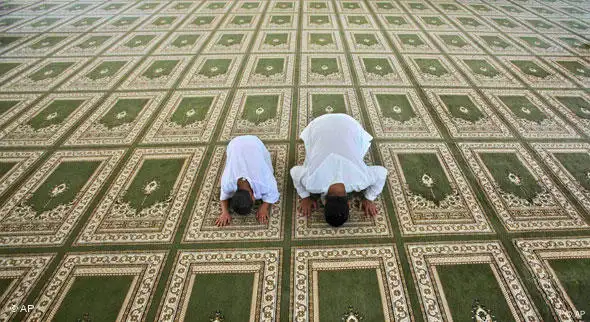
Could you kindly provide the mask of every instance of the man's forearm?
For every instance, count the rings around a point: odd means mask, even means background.
[[[266,208],[264,209],[269,210],[272,204],[271,203],[263,202],[260,207],[261,208]]]
[[[224,212],[228,212],[229,214],[229,200],[223,200],[220,202],[222,213]]]

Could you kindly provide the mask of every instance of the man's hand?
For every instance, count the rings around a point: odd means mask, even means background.
[[[256,214],[256,217],[259,223],[264,224],[268,223],[269,213],[271,205],[267,203],[263,203],[259,208]]]
[[[310,216],[312,211],[316,209],[317,209],[317,201],[313,200],[309,197],[305,198],[303,198],[300,203],[298,210],[300,216],[304,216],[306,217]]]
[[[222,211],[221,215],[218,218],[215,223],[218,227],[222,227],[230,224],[231,220],[231,215],[226,211]]]
[[[377,215],[378,211],[376,206],[372,201],[365,199],[363,199],[362,204],[362,209],[364,210],[365,216],[375,217]]]

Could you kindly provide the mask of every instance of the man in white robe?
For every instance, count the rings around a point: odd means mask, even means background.
[[[327,223],[336,227],[341,225],[348,219],[349,207],[347,199],[347,194],[354,191],[359,192],[364,191],[364,199],[361,204],[366,215],[375,216],[378,210],[373,202],[382,191],[388,171],[382,166],[367,166],[363,159],[370,146],[372,138],[355,119],[345,114],[326,114],[315,119],[304,129],[300,136],[304,142],[306,155],[304,165],[292,167],[290,173],[298,194],[302,199],[298,210],[300,215],[309,216],[318,204],[310,198],[310,194],[320,194],[325,203],[324,215]]]
[[[258,209],[256,217],[260,223],[267,223],[271,205],[277,202],[280,196],[273,170],[270,154],[260,139],[255,136],[240,136],[231,140],[226,149],[226,161],[221,180],[221,191],[220,195],[221,213],[215,224],[219,227],[229,225],[231,221],[230,208],[239,215],[248,215],[251,211],[255,200],[262,200],[262,204]]]

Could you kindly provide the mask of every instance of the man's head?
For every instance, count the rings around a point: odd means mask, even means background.
[[[338,227],[344,224],[348,220],[349,214],[349,208],[348,201],[346,196],[332,196],[328,195],[325,202],[324,211],[325,219],[328,224],[334,227]]]
[[[236,213],[241,215],[245,215],[249,214],[251,210],[253,205],[253,201],[250,192],[244,189],[238,189],[233,196],[230,201],[230,206],[234,211]]]
[[[230,201],[230,206],[236,213],[241,215],[245,215],[249,214],[253,206],[255,199],[253,191],[247,179],[243,178],[239,178],[237,182],[237,190],[233,196]]]

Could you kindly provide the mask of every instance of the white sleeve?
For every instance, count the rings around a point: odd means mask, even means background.
[[[229,167],[230,166],[229,162],[229,158],[227,156],[229,153],[229,144],[226,150],[226,160],[223,171],[220,184],[221,188],[220,195],[220,201],[226,200],[231,198],[237,189],[237,187],[233,189],[231,184],[228,184]],[[231,140],[230,143],[231,145]]]
[[[223,183],[221,186],[220,197],[220,201],[222,201],[230,199],[233,195],[235,191],[236,190],[231,191],[231,189],[227,189],[227,187],[224,187]]]
[[[306,198],[310,196],[310,194],[301,183],[301,179],[302,179],[305,168],[302,166],[294,166],[290,171],[291,176],[295,187],[299,196],[302,198]]]
[[[273,204],[277,202],[279,200],[280,194],[277,187],[276,181],[273,178],[273,182],[266,188],[269,190],[262,194],[262,201],[266,203]]]
[[[365,198],[372,201],[376,199],[377,197],[382,191],[386,181],[387,173],[388,173],[387,169],[381,166],[370,166],[368,168],[373,178],[373,182],[365,191]]]
[[[274,172],[272,164],[271,156],[268,150],[263,145],[263,150],[264,160],[268,167],[263,170],[267,173],[262,177],[266,177],[268,182],[263,183],[267,190],[261,193],[262,201],[266,203],[273,204],[279,200],[280,194],[278,190],[277,184],[276,180],[274,176]]]

